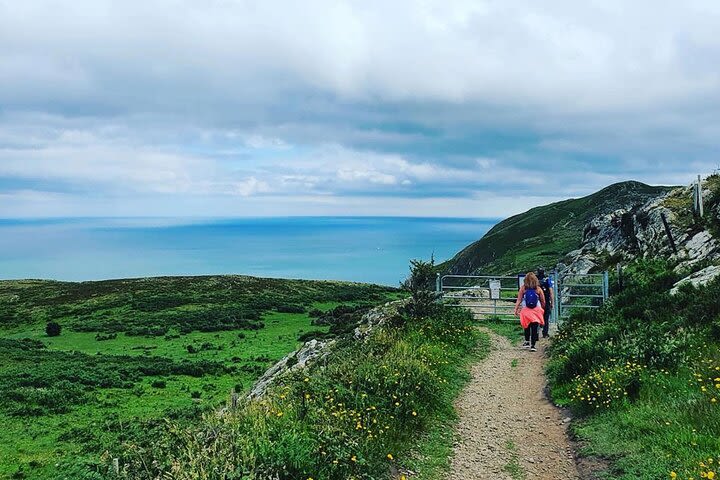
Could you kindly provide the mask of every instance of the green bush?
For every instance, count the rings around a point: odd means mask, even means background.
[[[56,322],[52,321],[48,322],[45,329],[47,336],[52,337],[59,336],[61,333],[61,329],[62,329],[61,325]]]
[[[426,318],[434,314],[437,306],[437,295],[435,291],[436,272],[433,258],[428,262],[417,260],[411,260],[411,270],[410,274],[403,284],[403,288],[410,293],[410,300],[407,305],[407,311],[411,318],[416,319]]]

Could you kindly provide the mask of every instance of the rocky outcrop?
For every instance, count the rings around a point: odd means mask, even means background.
[[[303,368],[310,362],[324,357],[328,355],[331,348],[335,342],[334,340],[326,341],[319,341],[314,339],[307,342],[298,350],[287,355],[266,371],[256,382],[248,395],[249,400],[263,395],[267,389],[278,376]]]
[[[255,399],[263,396],[269,387],[278,379],[292,372],[303,369],[314,363],[321,361],[329,355],[337,344],[336,340],[320,341],[314,339],[307,342],[299,349],[287,355],[271,367],[256,381],[247,397],[249,399]],[[377,328],[398,315],[400,308],[406,304],[405,299],[387,303],[371,310],[363,316],[353,335],[354,339],[360,341],[367,337]]]
[[[684,278],[676,283],[671,290],[672,294],[676,293],[681,286],[688,284],[692,285],[696,287],[704,285],[720,275],[720,265],[711,265],[700,270]]]
[[[720,267],[707,267],[697,273],[698,265],[720,263],[720,241],[694,219],[690,204],[693,187],[680,187],[641,204],[631,204],[625,205],[611,213],[598,216],[590,221],[584,230],[581,247],[570,253],[563,267],[568,273],[587,273],[612,263],[630,261],[636,258],[665,258],[674,263],[678,272],[693,272],[678,283],[691,283],[695,285],[705,283],[720,274]],[[662,220],[664,215],[678,252],[673,250]],[[715,215],[720,206],[714,203],[706,214]],[[711,198],[709,190],[705,198]]]

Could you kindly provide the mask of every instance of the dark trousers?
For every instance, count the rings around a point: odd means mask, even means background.
[[[528,327],[524,329],[524,333],[525,341],[531,343],[531,347],[534,347],[538,339],[538,331],[539,323],[533,322]]]
[[[549,322],[552,311],[552,305],[547,303],[547,307],[544,312],[544,324],[542,329],[543,337],[547,337],[549,334]]]

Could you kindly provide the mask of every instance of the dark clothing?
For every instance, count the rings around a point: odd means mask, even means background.
[[[552,281],[551,277],[544,277],[540,279],[540,287],[542,290],[546,300],[546,306],[544,312],[544,324],[542,330],[543,338],[549,336],[549,320],[551,315],[552,309],[552,300],[555,300],[551,296],[551,292],[553,288]]]
[[[532,322],[528,327],[524,329],[524,337],[526,342],[530,342],[532,349],[535,345],[538,340],[538,331],[539,323]]]

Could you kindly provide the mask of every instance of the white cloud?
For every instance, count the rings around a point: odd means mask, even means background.
[[[258,179],[254,177],[250,177],[242,181],[238,182],[234,185],[235,189],[240,195],[245,197],[254,195],[258,193],[265,193],[271,190],[269,185],[265,182]]]
[[[286,87],[305,85],[353,98],[415,99],[449,101],[476,101],[520,105],[530,104],[571,111],[633,108],[715,96],[720,82],[716,60],[720,57],[720,38],[716,35],[718,8],[713,0],[684,3],[615,0],[589,3],[557,0],[540,3],[527,0],[423,0],[399,0],[395,2],[336,0],[293,2],[110,1],[58,2],[34,0],[25,2],[8,2],[0,6],[0,30],[8,41],[2,42],[3,75],[0,79],[6,95],[47,96],[58,94],[89,95],[98,101],[110,84],[119,90],[119,101],[165,97],[183,92],[209,97],[218,93],[230,100],[254,100],[259,93],[274,95]]]
[[[690,0],[684,3],[610,0],[595,2],[508,0],[408,0],[226,1],[222,0],[74,1],[29,0],[0,3],[0,174],[4,191],[29,191],[26,184],[63,183],[76,190],[122,197],[154,195],[177,207],[177,197],[250,202],[254,196],[292,199],[303,196],[337,200],[335,214],[353,211],[356,196],[382,204],[390,196],[413,213],[422,196],[465,202],[476,192],[512,199],[529,190],[561,195],[587,193],[611,181],[633,177],[647,181],[675,182],[716,168],[720,131],[720,4],[712,0]],[[66,204],[68,212],[82,210],[75,201]]]

